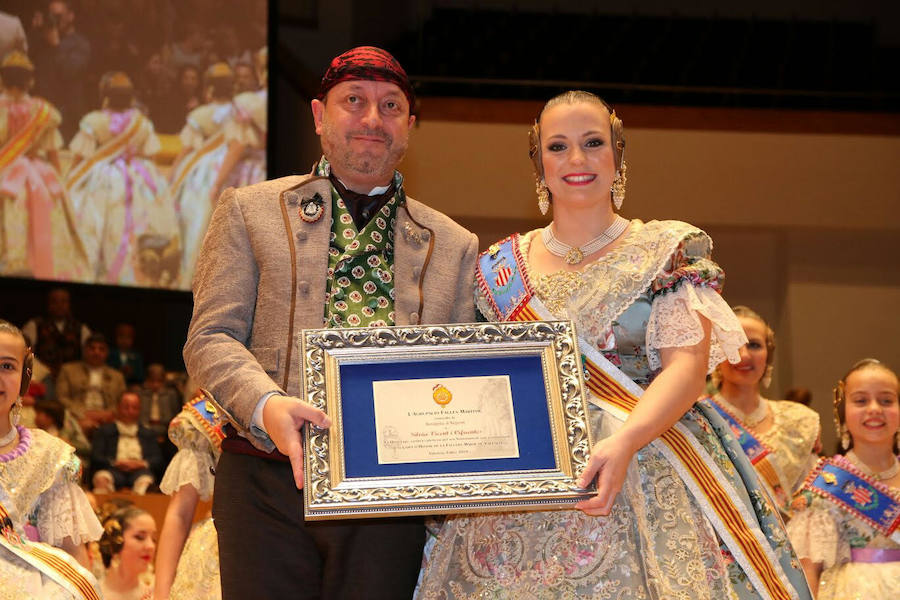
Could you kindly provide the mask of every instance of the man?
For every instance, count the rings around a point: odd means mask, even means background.
[[[194,312],[184,353],[190,376],[211,391],[246,431],[246,439],[229,436],[217,468],[214,513],[219,539],[223,598],[411,598],[419,565],[424,533],[421,519],[371,519],[305,523],[302,514],[303,463],[300,430],[306,420],[323,427],[331,423],[327,415],[298,399],[300,362],[295,341],[302,328],[458,322],[473,321],[472,279],[478,239],[445,216],[405,196],[401,175],[394,170],[403,157],[415,118],[410,112],[415,97],[405,72],[391,55],[377,48],[360,47],[333,59],[311,108],[324,155],[310,176],[283,178],[223,193],[212,217],[194,278]]]
[[[22,328],[23,334],[32,342],[35,354],[50,370],[53,377],[57,376],[63,363],[81,359],[81,348],[91,334],[88,327],[73,317],[71,310],[71,299],[68,290],[61,288],[53,288],[47,295],[47,315],[30,319]]]
[[[96,431],[92,443],[91,466],[94,471],[92,481],[94,493],[111,493],[120,488],[130,486],[135,494],[144,495],[149,486],[154,483],[163,466],[163,458],[154,433],[140,425],[141,400],[135,392],[124,392],[119,398],[114,422],[101,425]]]
[[[142,426],[153,432],[161,448],[166,448],[168,426],[171,421],[180,411],[182,407],[181,398],[176,390],[166,384],[166,374],[165,367],[161,364],[155,363],[148,366],[146,379],[138,393],[141,399],[141,407],[140,422]]]
[[[128,385],[142,384],[145,378],[143,357],[140,351],[135,349],[134,345],[136,333],[133,325],[129,323],[118,323],[115,328],[115,346],[111,351],[107,361],[108,365],[120,371],[123,375]]]
[[[91,45],[87,38],[76,30],[76,17],[70,0],[51,0],[47,5],[47,13],[36,12],[32,22],[33,28],[40,31],[40,35],[34,36],[34,59],[41,76],[35,91],[55,104],[63,115],[63,122],[60,128],[63,137],[68,140],[77,131],[79,120],[88,110],[88,71],[91,59]]]
[[[100,424],[112,421],[117,400],[127,388],[122,374],[106,364],[109,348],[105,337],[101,334],[91,334],[84,343],[83,360],[67,363],[62,366],[57,382],[57,395],[60,402],[75,416],[86,435],[91,436],[93,432]]]

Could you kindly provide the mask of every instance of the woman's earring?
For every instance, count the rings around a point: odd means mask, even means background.
[[[10,421],[13,427],[17,426],[20,422],[21,412],[23,404],[22,398],[20,396],[15,402],[10,412]]]
[[[550,203],[550,195],[549,190],[543,178],[538,178],[536,184],[536,191],[538,199],[538,206],[542,215],[546,215],[549,209]]]
[[[850,446],[850,438],[848,429],[846,425],[842,426],[841,441],[841,446],[844,451],[848,450]]]
[[[612,199],[616,210],[620,210],[625,198],[625,191],[627,180],[626,174],[627,170],[627,165],[623,162],[620,170],[617,170],[616,175],[611,186],[610,190],[612,194]]]

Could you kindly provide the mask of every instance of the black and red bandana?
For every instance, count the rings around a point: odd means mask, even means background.
[[[380,48],[369,46],[360,46],[347,51],[333,59],[321,81],[320,88],[317,98],[322,101],[329,90],[339,83],[346,81],[363,80],[392,82],[400,88],[408,100],[411,113],[414,108],[415,95],[411,84],[405,71],[398,61],[388,52]]]

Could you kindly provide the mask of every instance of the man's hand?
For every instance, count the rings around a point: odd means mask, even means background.
[[[304,484],[303,477],[303,451],[301,441],[300,429],[306,421],[323,428],[329,427],[331,423],[330,419],[324,412],[297,398],[278,395],[273,395],[267,401],[263,409],[263,424],[269,436],[279,451],[289,457],[297,489],[302,489]]]

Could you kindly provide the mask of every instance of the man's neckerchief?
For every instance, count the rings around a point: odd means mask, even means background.
[[[395,182],[393,180],[385,192],[371,196],[359,193],[349,189],[331,171],[329,179],[343,201],[358,230],[363,230],[373,216],[393,198],[396,190]]]

